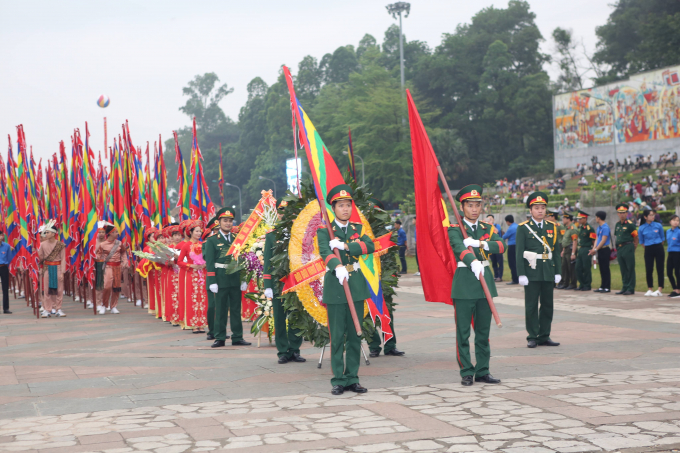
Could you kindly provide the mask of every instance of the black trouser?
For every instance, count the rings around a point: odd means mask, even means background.
[[[646,272],[647,288],[653,288],[653,272],[654,262],[656,262],[658,281],[658,287],[663,289],[664,283],[664,271],[663,267],[665,254],[662,243],[646,246],[645,245],[644,257]]]
[[[668,252],[667,266],[666,270],[668,277],[673,289],[680,289],[680,252]]]
[[[511,270],[511,274],[512,282],[518,283],[518,277],[516,269],[516,245],[508,245],[508,264]]]
[[[600,288],[609,290],[611,286],[610,259],[611,254],[611,250],[609,246],[605,246],[597,251],[597,260],[600,267],[599,268],[601,279],[601,283]]]
[[[403,246],[399,246],[399,256],[401,263],[402,268],[402,272],[405,273],[407,272],[407,265],[405,257],[406,247],[404,244]]]
[[[2,293],[3,301],[2,303],[3,307],[3,311],[9,311],[9,282],[10,280],[9,269],[7,265],[2,265],[0,268],[0,280],[2,288]]]
[[[494,273],[494,278],[502,279],[503,273],[503,254],[492,254],[490,256]]]

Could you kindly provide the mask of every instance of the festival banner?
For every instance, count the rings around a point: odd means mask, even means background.
[[[241,225],[240,229],[226,255],[232,255],[236,258],[241,252],[241,247],[245,244],[252,233],[259,225],[262,220],[262,216],[265,206],[268,205],[276,209],[276,199],[274,198],[271,190],[267,191],[261,191],[262,197],[245,222]]]

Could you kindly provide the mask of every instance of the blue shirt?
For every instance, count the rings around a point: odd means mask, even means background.
[[[649,246],[662,243],[664,240],[664,232],[663,228],[661,224],[657,222],[652,222],[648,225],[646,222],[639,227],[638,232],[639,243],[642,245]]]
[[[508,246],[512,245],[516,245],[516,239],[517,223],[514,223],[509,226],[505,233],[504,235],[503,233],[502,239],[506,240]]]
[[[668,246],[668,252],[680,252],[680,228],[676,227],[675,229],[670,229],[666,231],[666,238]]]
[[[496,233],[500,235],[501,235],[501,229],[500,224],[494,224],[495,230]]]
[[[8,243],[2,242],[0,245],[0,265],[9,265],[16,254],[16,250],[11,247]]]
[[[596,246],[599,246],[600,242],[601,241],[603,237],[607,237],[602,247],[609,246],[610,244],[611,238],[611,234],[610,229],[607,223],[604,223],[600,226],[598,226],[597,231],[597,235]]]
[[[398,240],[397,245],[400,246],[405,246],[407,242],[407,236],[403,228],[400,228],[398,231]]]

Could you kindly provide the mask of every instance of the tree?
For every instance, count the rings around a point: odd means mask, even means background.
[[[219,78],[215,73],[206,73],[202,76],[198,75],[183,88],[183,94],[189,97],[184,106],[178,109],[186,114],[191,118],[196,117],[198,127],[208,132],[217,128],[219,124],[225,121],[226,117],[219,105],[219,103],[224,97],[233,92],[233,88],[228,88],[226,83],[216,88]]]
[[[358,70],[358,60],[356,54],[352,45],[338,47],[332,54],[326,54],[322,59],[319,66],[324,74],[324,79],[325,83],[340,83],[348,81],[350,74]]]
[[[598,37],[597,50],[594,56],[597,63],[610,66],[605,76],[598,78],[598,84],[621,79],[638,72],[655,69],[680,63],[680,3],[676,0],[618,0],[605,25],[595,28]]]

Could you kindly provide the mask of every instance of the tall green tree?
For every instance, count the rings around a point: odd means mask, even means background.
[[[605,76],[598,78],[597,83],[603,83],[620,79],[637,72],[655,69],[680,63],[680,2],[676,0],[618,0],[605,25],[595,28],[598,39],[595,61],[610,67]]]

